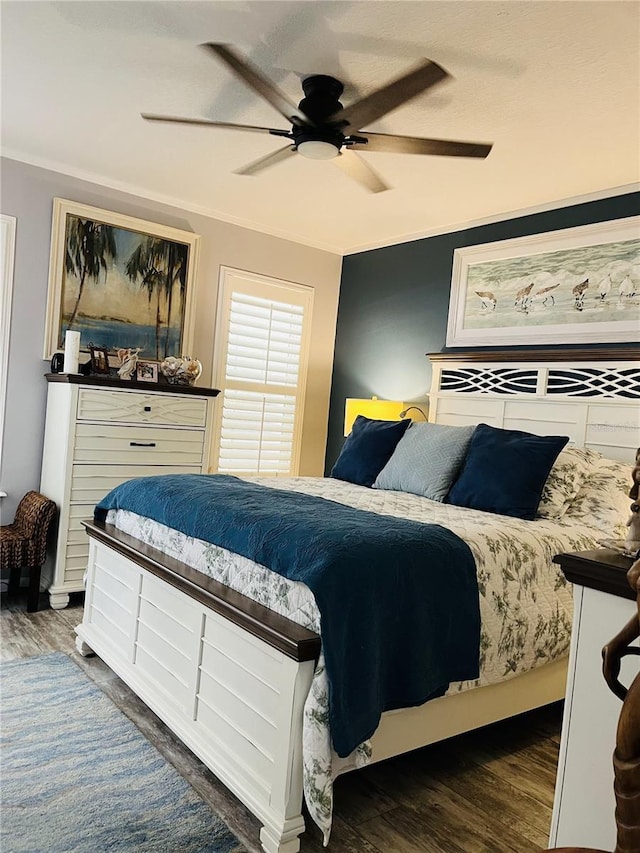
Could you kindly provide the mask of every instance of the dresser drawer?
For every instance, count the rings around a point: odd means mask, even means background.
[[[74,502],[88,503],[92,506],[97,503],[109,492],[118,485],[130,479],[157,475],[187,473],[200,474],[202,469],[198,466],[187,466],[169,465],[163,466],[75,464],[72,469],[72,474],[70,500]]]
[[[73,505],[69,507],[68,532],[67,542],[71,544],[86,544],[88,550],[89,537],[82,523],[85,520],[92,520],[94,511],[95,503],[83,504]]]
[[[202,464],[204,445],[204,432],[192,430],[101,424],[77,423],[76,428],[74,462],[92,462],[118,464],[171,464],[179,466],[198,466]]]
[[[77,415],[78,420],[105,421],[114,421],[137,424],[188,426],[204,428],[206,421],[207,403],[205,399],[185,395],[181,396],[164,393],[153,394],[135,391],[117,390],[80,389],[78,396]]]
[[[64,568],[57,578],[57,584],[72,585],[77,590],[81,590],[83,586],[83,578],[88,564],[89,540],[87,533],[81,522],[93,517],[94,504],[70,505],[67,530],[66,543],[64,549]]]

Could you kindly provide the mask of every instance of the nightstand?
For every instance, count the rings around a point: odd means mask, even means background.
[[[616,841],[615,807],[612,758],[621,703],[610,691],[603,677],[601,650],[622,628],[637,611],[636,598],[626,580],[626,574],[634,561],[608,549],[561,554],[554,557],[568,581],[574,584],[574,613],[562,733],[549,847],[578,846],[614,849]],[[638,658],[626,658],[623,662],[620,680],[628,685],[638,672]]]

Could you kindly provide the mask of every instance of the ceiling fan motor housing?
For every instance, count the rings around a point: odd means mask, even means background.
[[[328,122],[329,118],[344,108],[338,99],[344,90],[342,83],[334,78],[326,75],[313,75],[303,80],[302,85],[305,96],[299,104],[299,109],[315,124],[311,125],[294,125],[292,131],[296,148],[306,142],[319,142],[326,143],[335,147],[337,154],[340,150],[346,138],[340,129],[340,123]]]

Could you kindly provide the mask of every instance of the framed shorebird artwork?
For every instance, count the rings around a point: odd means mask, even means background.
[[[53,352],[62,348],[67,330],[80,331],[80,350],[88,353],[90,341],[114,354],[118,349],[136,347],[148,360],[159,361],[168,356],[192,350],[196,266],[199,240],[197,234],[57,198],[54,198],[47,310],[43,358],[50,358]]]
[[[454,256],[446,346],[487,346],[496,345],[629,342],[637,341],[640,335],[640,216],[454,250]]]

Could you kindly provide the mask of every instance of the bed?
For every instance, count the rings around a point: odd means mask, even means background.
[[[566,435],[573,449],[585,448],[583,477],[567,490],[567,470],[557,469],[563,513],[531,521],[445,503],[398,489],[368,487],[332,478],[251,479],[272,497],[291,493],[389,518],[441,525],[466,542],[474,557],[480,594],[480,677],[451,684],[446,695],[415,707],[386,711],[373,735],[341,758],[332,748],[326,672],[317,603],[305,585],[275,574],[245,557],[125,509],[112,509],[103,521],[86,524],[91,540],[84,619],[77,629],[79,651],[99,654],[263,823],[260,839],[266,853],[295,853],[303,827],[302,798],[328,841],[332,809],[332,781],[338,774],[562,698],[570,631],[571,593],[551,560],[556,553],[588,548],[607,536],[623,536],[631,460],[640,442],[637,401],[640,396],[640,367],[619,352],[568,366],[557,352],[515,364],[493,352],[491,363],[479,355],[434,356],[429,421],[457,428],[483,423],[497,430],[521,430],[541,436]],[[613,489],[613,499],[580,491],[596,466],[601,489]]]

